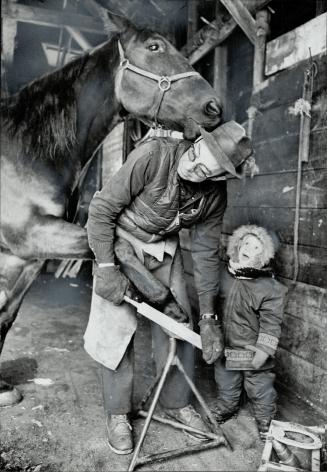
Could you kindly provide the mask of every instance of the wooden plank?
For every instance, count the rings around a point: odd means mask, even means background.
[[[92,17],[75,13],[63,12],[19,4],[15,5],[5,4],[3,10],[4,17],[17,21],[40,25],[59,28],[67,26],[75,27],[80,30],[100,34],[104,34],[103,22]]]
[[[327,13],[324,13],[306,23],[291,31],[267,43],[266,62],[266,75],[271,75],[283,69],[291,67],[300,62],[310,58],[310,49],[312,58],[319,54],[326,53],[327,49],[326,41],[327,31]]]
[[[307,317],[303,320],[299,320],[297,317],[293,317],[291,314],[285,313],[282,326],[282,331],[279,343],[279,346],[291,353],[316,366],[326,370],[327,343],[326,328],[318,327],[311,323],[310,313],[306,313]]]
[[[327,328],[327,291],[325,288],[317,287],[299,282],[294,283],[288,279],[280,278],[281,282],[288,287],[287,304],[286,302],[285,311],[298,319],[303,320],[310,318],[310,322],[323,329]]]
[[[295,101],[290,101],[292,102],[282,104],[264,111],[259,111],[254,122],[253,131],[253,141],[257,144],[281,137],[281,136],[298,135],[300,128],[300,115],[295,115],[294,108]],[[312,110],[311,130],[316,130],[325,129],[327,125],[325,112],[326,102],[326,98],[322,92],[314,96],[315,105]]]
[[[235,207],[263,207],[286,208],[294,208],[295,204],[296,184],[296,172],[292,173],[278,173],[267,175],[257,175],[252,178],[249,177],[241,181],[234,179],[229,179],[227,184],[228,192],[228,205]],[[327,194],[326,190],[327,184],[327,169],[320,169],[315,171],[303,171],[302,179],[301,204],[301,208],[324,209],[327,207]]]
[[[225,7],[229,12],[238,25],[243,31],[250,41],[255,45],[256,39],[256,30],[255,21],[249,11],[244,5],[241,0],[219,0]]]
[[[224,22],[218,21],[214,21],[197,32],[195,36],[180,50],[188,58],[190,63],[194,64],[209,52],[225,40],[233,32],[237,25],[235,21],[231,18],[227,18]],[[244,0],[243,2],[245,7],[252,13],[262,8],[269,3],[270,0],[256,0],[256,3],[251,0]]]
[[[275,370],[278,374],[277,377],[280,383],[286,386],[291,387],[293,392],[298,394],[302,398],[312,402],[324,410],[327,403],[327,371],[315,366],[312,364],[290,353],[281,347],[277,349],[276,362],[276,366]]]
[[[275,208],[267,207],[263,208],[257,207],[234,207],[228,206],[224,216],[223,225],[223,231],[227,233],[232,233],[237,226],[248,224],[255,224],[276,232],[282,243],[293,244],[295,208]],[[327,248],[327,209],[304,209],[300,211],[299,236],[299,243],[303,245]]]
[[[299,270],[298,281],[324,288],[327,288],[327,250],[324,248],[318,248],[300,245],[298,248],[299,262]],[[276,271],[278,275],[291,279],[294,273],[294,264],[293,245],[286,245],[282,244],[281,247],[276,256],[275,263]]]
[[[301,63],[293,68],[281,71],[276,75],[270,77],[260,84],[254,92],[253,99],[259,109],[264,110],[286,103],[290,104],[302,96],[302,91],[304,76],[304,72],[306,68],[306,64]],[[313,86],[314,94],[324,89],[326,85],[327,65],[327,57],[325,53],[316,57],[315,61],[318,67],[317,74],[314,79]]]
[[[285,171],[297,171],[298,154],[299,138],[298,134],[291,134],[274,138],[268,138],[260,143],[254,142],[255,159],[261,173],[269,173]],[[327,168],[326,152],[327,146],[327,129],[312,130],[310,136],[309,162],[302,166],[306,171],[321,168]]]

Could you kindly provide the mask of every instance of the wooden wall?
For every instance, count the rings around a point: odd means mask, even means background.
[[[224,219],[222,243],[224,249],[228,237],[237,226],[244,224],[257,224],[276,231],[282,243],[275,264],[278,278],[289,287],[281,340],[278,350],[276,370],[278,381],[309,402],[326,411],[327,399],[327,257],[327,123],[327,64],[326,55],[315,56],[318,67],[318,73],[314,81],[309,163],[303,164],[298,255],[299,253],[299,269],[298,280],[295,284],[291,282],[294,268],[293,243],[298,150],[299,140],[300,118],[292,113],[295,101],[301,98],[304,74],[307,62],[299,63],[292,68],[281,71],[267,79],[253,97],[258,113],[254,124],[253,137],[256,161],[260,172],[252,179],[248,177],[242,182],[232,178],[228,183],[228,206]],[[236,100],[228,108],[235,111],[227,119],[235,119],[243,114],[250,103],[248,71],[253,61],[253,48],[244,36],[238,50],[241,57],[234,48],[227,51],[233,55],[233,63],[229,60],[228,78],[229,100]],[[184,255],[186,273],[194,306],[197,307],[192,274],[192,264],[189,252],[189,233],[183,230],[181,238]],[[245,69],[243,88],[237,86]],[[243,110],[235,110],[235,103],[242,103]],[[224,250],[221,257],[225,259]]]

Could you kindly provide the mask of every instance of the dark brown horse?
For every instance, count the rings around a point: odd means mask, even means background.
[[[193,138],[198,134],[198,124],[208,128],[216,126],[220,121],[220,105],[213,89],[200,75],[195,72],[184,57],[163,37],[150,31],[137,29],[128,22],[111,18],[117,24],[117,33],[110,40],[62,68],[27,85],[18,94],[7,99],[1,104],[2,128],[1,183],[0,279],[0,353],[6,336],[14,320],[26,292],[39,273],[45,259],[91,258],[85,230],[65,220],[67,206],[82,169],[112,128],[129,112],[148,124],[155,121],[175,130],[184,130],[186,137]]]

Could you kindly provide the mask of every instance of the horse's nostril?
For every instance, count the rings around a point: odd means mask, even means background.
[[[205,104],[204,109],[205,113],[210,116],[216,116],[216,117],[220,116],[222,112],[221,108],[218,103],[214,100],[211,100]]]

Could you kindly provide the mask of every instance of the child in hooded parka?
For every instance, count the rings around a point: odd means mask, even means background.
[[[229,370],[226,366],[225,356],[215,362],[215,378],[218,390],[217,409],[216,413],[218,421],[224,421],[238,411],[241,394],[244,389],[252,405],[252,409],[260,432],[266,432],[275,413],[277,396],[274,386],[275,374],[271,371],[274,364],[273,358],[275,354],[280,336],[284,305],[287,289],[275,279],[272,271],[268,264],[275,254],[275,247],[274,240],[264,228],[253,225],[245,225],[236,229],[230,238],[227,250],[229,261],[228,266],[222,270],[219,300],[219,313],[222,317],[225,347],[238,351],[249,350],[255,352],[249,370]]]

